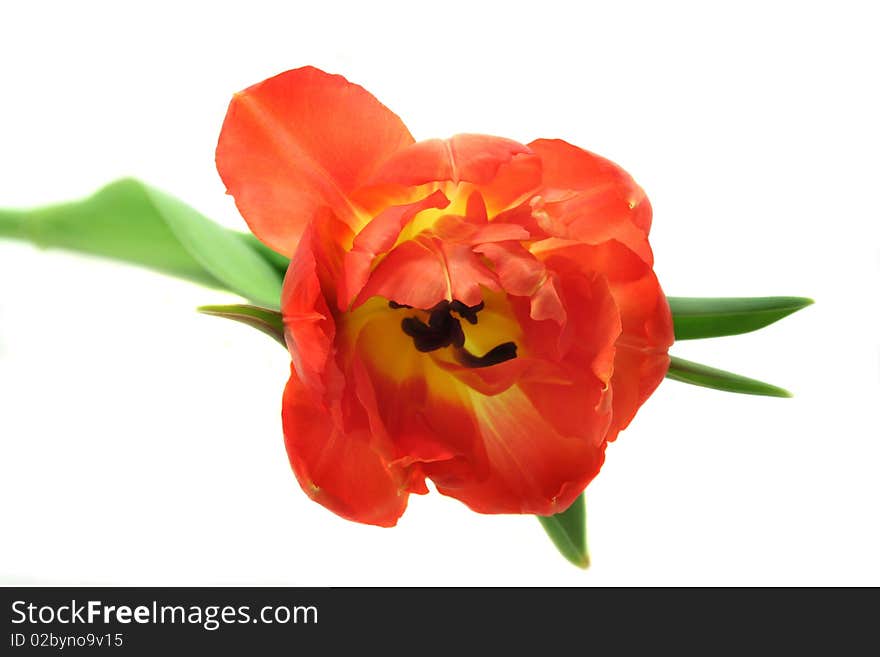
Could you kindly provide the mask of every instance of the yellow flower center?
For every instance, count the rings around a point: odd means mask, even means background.
[[[443,302],[430,309],[411,308],[381,297],[374,297],[339,319],[344,343],[368,358],[389,377],[397,381],[416,376],[431,379],[438,375],[450,384],[452,379],[440,364],[456,364],[471,367],[487,367],[522,355],[521,330],[505,294],[483,288],[483,302],[477,306],[469,307],[457,301]]]

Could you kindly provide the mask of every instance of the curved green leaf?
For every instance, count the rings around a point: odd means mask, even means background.
[[[59,248],[111,258],[146,267],[211,287],[229,290],[261,305],[277,308],[280,304],[281,278],[276,262],[270,263],[265,255],[240,233],[223,228],[179,200],[134,179],[122,179],[109,184],[90,197],[82,200],[22,211],[3,210],[0,214],[0,235],[28,241],[45,248]]]
[[[672,356],[666,377],[675,380],[690,384],[729,392],[776,397],[792,397],[791,393],[779,387],[739,375]]]
[[[290,259],[274,251],[257,239],[252,233],[236,233],[240,238],[264,258],[283,278],[290,263]]]
[[[235,304],[231,305],[208,305],[197,308],[199,312],[210,315],[229,319],[249,325],[263,332],[276,340],[287,350],[287,346],[284,337],[284,329],[282,317],[279,311],[242,304]]]
[[[183,246],[202,266],[229,289],[260,304],[276,307],[280,305],[281,280],[274,268],[259,254],[237,235],[213,222],[179,200],[158,190],[143,185],[144,190],[160,215],[167,223]]]
[[[586,514],[585,497],[582,493],[565,511],[551,516],[537,516],[548,535],[562,555],[573,564],[581,568],[587,568],[590,564],[586,535]]]
[[[673,315],[675,340],[698,339],[733,335],[754,331],[769,325],[813,303],[811,299],[799,297],[733,297],[727,298],[667,297]]]

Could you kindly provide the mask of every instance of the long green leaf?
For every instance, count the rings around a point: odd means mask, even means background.
[[[587,568],[590,564],[586,535],[586,512],[585,497],[582,493],[572,504],[569,508],[562,512],[551,516],[537,516],[544,529],[562,555],[573,564],[581,568]]]
[[[241,304],[231,305],[209,305],[198,307],[198,311],[209,315],[222,317],[243,323],[262,331],[280,343],[285,349],[287,348],[284,336],[284,328],[281,314],[274,310]]]
[[[45,248],[53,247],[107,257],[142,266],[211,287],[229,290],[263,306],[279,307],[282,275],[279,262],[272,261],[243,234],[223,228],[174,197],[133,179],[122,179],[108,185],[90,197],[82,200],[22,211],[0,210],[0,236],[25,240]]]
[[[673,315],[675,340],[698,339],[733,335],[754,331],[769,325],[813,303],[811,299],[799,297],[733,297],[727,298],[667,297]]]
[[[290,259],[274,251],[260,241],[251,233],[236,233],[240,238],[264,258],[283,278],[290,262]]]
[[[792,397],[791,393],[779,387],[739,375],[672,356],[666,377],[675,380],[694,385],[730,392],[755,395],[778,397]]]

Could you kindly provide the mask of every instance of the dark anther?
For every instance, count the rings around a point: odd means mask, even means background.
[[[508,342],[498,345],[482,356],[476,356],[464,349],[465,337],[460,321],[450,313],[454,312],[471,324],[477,324],[477,315],[484,307],[483,301],[474,306],[468,306],[459,301],[442,301],[427,311],[429,315],[427,324],[415,316],[402,319],[401,326],[404,333],[412,338],[416,349],[421,352],[430,352],[450,346],[455,347],[455,357],[464,366],[474,368],[488,367],[515,358],[517,354],[517,345],[513,342]],[[390,300],[389,305],[392,309],[412,308]]]
[[[485,305],[483,301],[473,306],[468,306],[461,302],[456,300],[450,302],[443,300],[428,311],[433,312],[437,310],[452,311],[473,325],[477,324],[478,320],[477,313],[484,309]],[[413,306],[399,303],[391,299],[388,304],[391,309],[411,309]]]
[[[513,342],[506,342],[495,347],[481,357],[472,354],[466,350],[461,349],[456,352],[456,356],[461,364],[473,368],[478,368],[492,366],[517,357],[517,345]]]
[[[465,339],[460,323],[445,311],[435,310],[431,312],[428,325],[414,317],[409,317],[402,320],[401,326],[404,333],[413,338],[415,347],[422,352],[429,352],[448,346],[462,347]]]
[[[474,306],[467,306],[463,303],[459,301],[453,301],[450,305],[450,310],[454,311],[471,324],[474,325],[478,322],[477,313],[483,310],[485,303],[482,301]]]

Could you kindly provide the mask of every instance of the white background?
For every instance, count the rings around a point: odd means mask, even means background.
[[[592,569],[581,573],[559,557],[533,517],[484,517],[443,496],[414,497],[397,529],[381,529],[345,522],[307,499],[290,473],[281,438],[279,408],[288,365],[279,346],[250,329],[194,313],[195,305],[231,301],[233,297],[122,265],[0,242],[0,581],[10,583],[408,585],[880,584],[878,396],[880,392],[878,174],[877,20],[870,3],[652,3],[517,2],[345,3],[4,3],[0,13],[0,206],[28,206],[83,196],[120,175],[134,175],[172,192],[227,226],[244,226],[214,169],[213,150],[231,93],[288,68],[313,64],[364,85],[405,120],[417,139],[479,131],[520,139],[560,137],[616,160],[635,176],[653,201],[656,271],[669,295],[806,295],[818,303],[765,331],[745,336],[675,345],[673,353],[777,383],[797,393],[789,400],[730,395],[666,380],[609,452],[606,467],[588,491]]]

